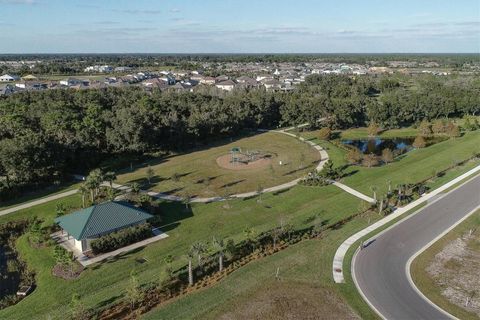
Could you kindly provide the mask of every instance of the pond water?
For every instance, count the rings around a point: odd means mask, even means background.
[[[412,144],[415,138],[396,138],[390,139],[374,138],[369,139],[347,140],[342,140],[342,144],[353,146],[359,149],[362,153],[366,154],[370,154],[381,155],[383,150],[388,148],[394,152],[394,154],[401,154],[409,151],[413,149]]]

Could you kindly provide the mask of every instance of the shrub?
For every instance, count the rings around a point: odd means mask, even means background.
[[[320,140],[329,140],[331,139],[331,135],[332,133],[330,128],[326,127],[325,127],[321,129],[320,128],[318,135],[318,136]]]
[[[152,235],[151,226],[149,223],[144,223],[139,225],[134,226],[106,235],[92,241],[91,243],[91,247],[94,254],[109,252],[128,245],[148,238]]]

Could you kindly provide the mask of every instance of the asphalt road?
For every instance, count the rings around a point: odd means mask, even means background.
[[[480,176],[477,177],[424,208],[416,214],[406,219],[378,237],[365,248],[359,251],[353,262],[353,270],[358,287],[369,302],[385,319],[449,319],[449,317],[427,301],[411,286],[407,276],[406,266],[409,259],[430,242],[473,210],[480,205]]]

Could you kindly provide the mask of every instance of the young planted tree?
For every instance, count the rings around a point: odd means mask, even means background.
[[[361,162],[363,158],[363,155],[358,148],[352,148],[347,152],[346,157],[346,159],[349,164],[357,164]]]
[[[330,128],[328,127],[322,127],[318,132],[318,138],[321,140],[325,140],[327,141],[331,139],[331,137],[332,133]]]
[[[89,189],[88,187],[85,183],[81,185],[78,190],[81,194],[82,198],[82,208],[85,208],[86,206],[86,197],[89,191]]]
[[[262,195],[264,191],[264,189],[262,185],[258,183],[256,193],[258,195],[258,199],[257,202],[262,202]]]
[[[380,129],[379,125],[375,122],[371,122],[368,127],[367,130],[367,132],[370,137],[374,137],[377,136],[380,131]]]
[[[367,167],[370,168],[378,165],[379,163],[377,156],[373,154],[368,154],[363,157],[362,165]]]
[[[214,250],[217,252],[219,264],[219,272],[222,272],[223,270],[224,258],[225,257],[226,243],[224,240],[225,239],[213,237],[212,245]]]
[[[140,302],[141,302],[144,296],[144,294],[139,284],[137,277],[132,272],[130,278],[130,282],[128,286],[125,291],[125,297],[130,304],[131,310],[132,311],[134,310],[136,305]]]
[[[151,166],[149,165],[146,171],[146,177],[149,185],[151,185],[151,179],[154,177],[155,173]]]
[[[205,243],[198,241],[194,243],[193,243],[191,247],[191,251],[197,256],[198,264],[200,266],[202,266],[202,259],[203,255],[207,252],[207,246]]]
[[[419,135],[425,137],[431,136],[432,132],[431,124],[428,121],[424,120],[420,123],[418,130],[419,131]]]
[[[195,254],[192,249],[194,248],[191,248],[187,253],[186,258],[187,256],[188,264],[188,281],[190,286],[193,286],[194,282],[193,277],[193,270],[192,261],[195,255]]]
[[[140,186],[137,182],[133,182],[130,187],[131,187],[131,189],[134,194],[138,194],[140,191]]]
[[[164,262],[166,266],[165,269],[167,273],[170,277],[173,275],[173,270],[172,266],[174,259],[175,258],[171,255],[167,255],[166,257],[165,255]]]
[[[284,233],[284,231],[282,227],[276,227],[270,231],[270,235],[272,239],[273,245],[273,250],[277,249],[276,248],[276,245],[278,241],[282,236]]]
[[[447,125],[445,130],[447,135],[452,138],[460,137],[461,135],[459,127],[452,122],[450,121]]]
[[[436,134],[441,134],[445,132],[446,124],[445,126],[445,121],[442,119],[438,119],[436,120],[435,120],[431,127],[433,133]]]
[[[304,163],[306,159],[306,157],[304,153],[302,153],[304,152],[300,153],[300,159],[299,157],[300,164],[299,169],[302,169],[304,167]]]
[[[387,164],[393,162],[394,158],[394,155],[392,151],[388,148],[387,148],[383,150],[382,151],[382,161]]]
[[[416,148],[425,148],[426,146],[426,142],[425,138],[421,135],[418,135],[415,139],[412,145]]]
[[[252,250],[252,252],[255,251],[257,242],[257,235],[256,230],[250,227],[248,227],[244,229],[244,234],[246,238],[247,243],[251,246]]]
[[[109,183],[111,189],[113,189],[113,183],[116,179],[117,177],[114,171],[109,171],[104,174],[104,180]]]
[[[70,306],[70,319],[75,320],[87,320],[91,318],[90,312],[88,310],[82,302],[79,295],[78,294],[74,294],[71,301]]]
[[[64,203],[57,203],[55,207],[56,216],[59,217],[65,215],[67,209]]]

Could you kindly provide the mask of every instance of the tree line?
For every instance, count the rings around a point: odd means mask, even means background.
[[[292,92],[268,92],[262,89],[248,90],[237,90],[228,94],[221,94],[215,91],[178,93],[157,91],[147,92],[140,87],[110,88],[95,90],[53,90],[19,93],[0,99],[0,194],[6,195],[26,186],[63,181],[67,174],[86,171],[97,166],[106,158],[160,152],[185,151],[223,138],[241,134],[242,130],[295,125],[307,122],[315,126],[324,126],[339,129],[367,125],[372,121],[384,128],[394,128],[426,120],[480,113],[480,82],[478,77],[464,78],[446,77],[442,79],[430,77],[358,77],[313,75]]]

